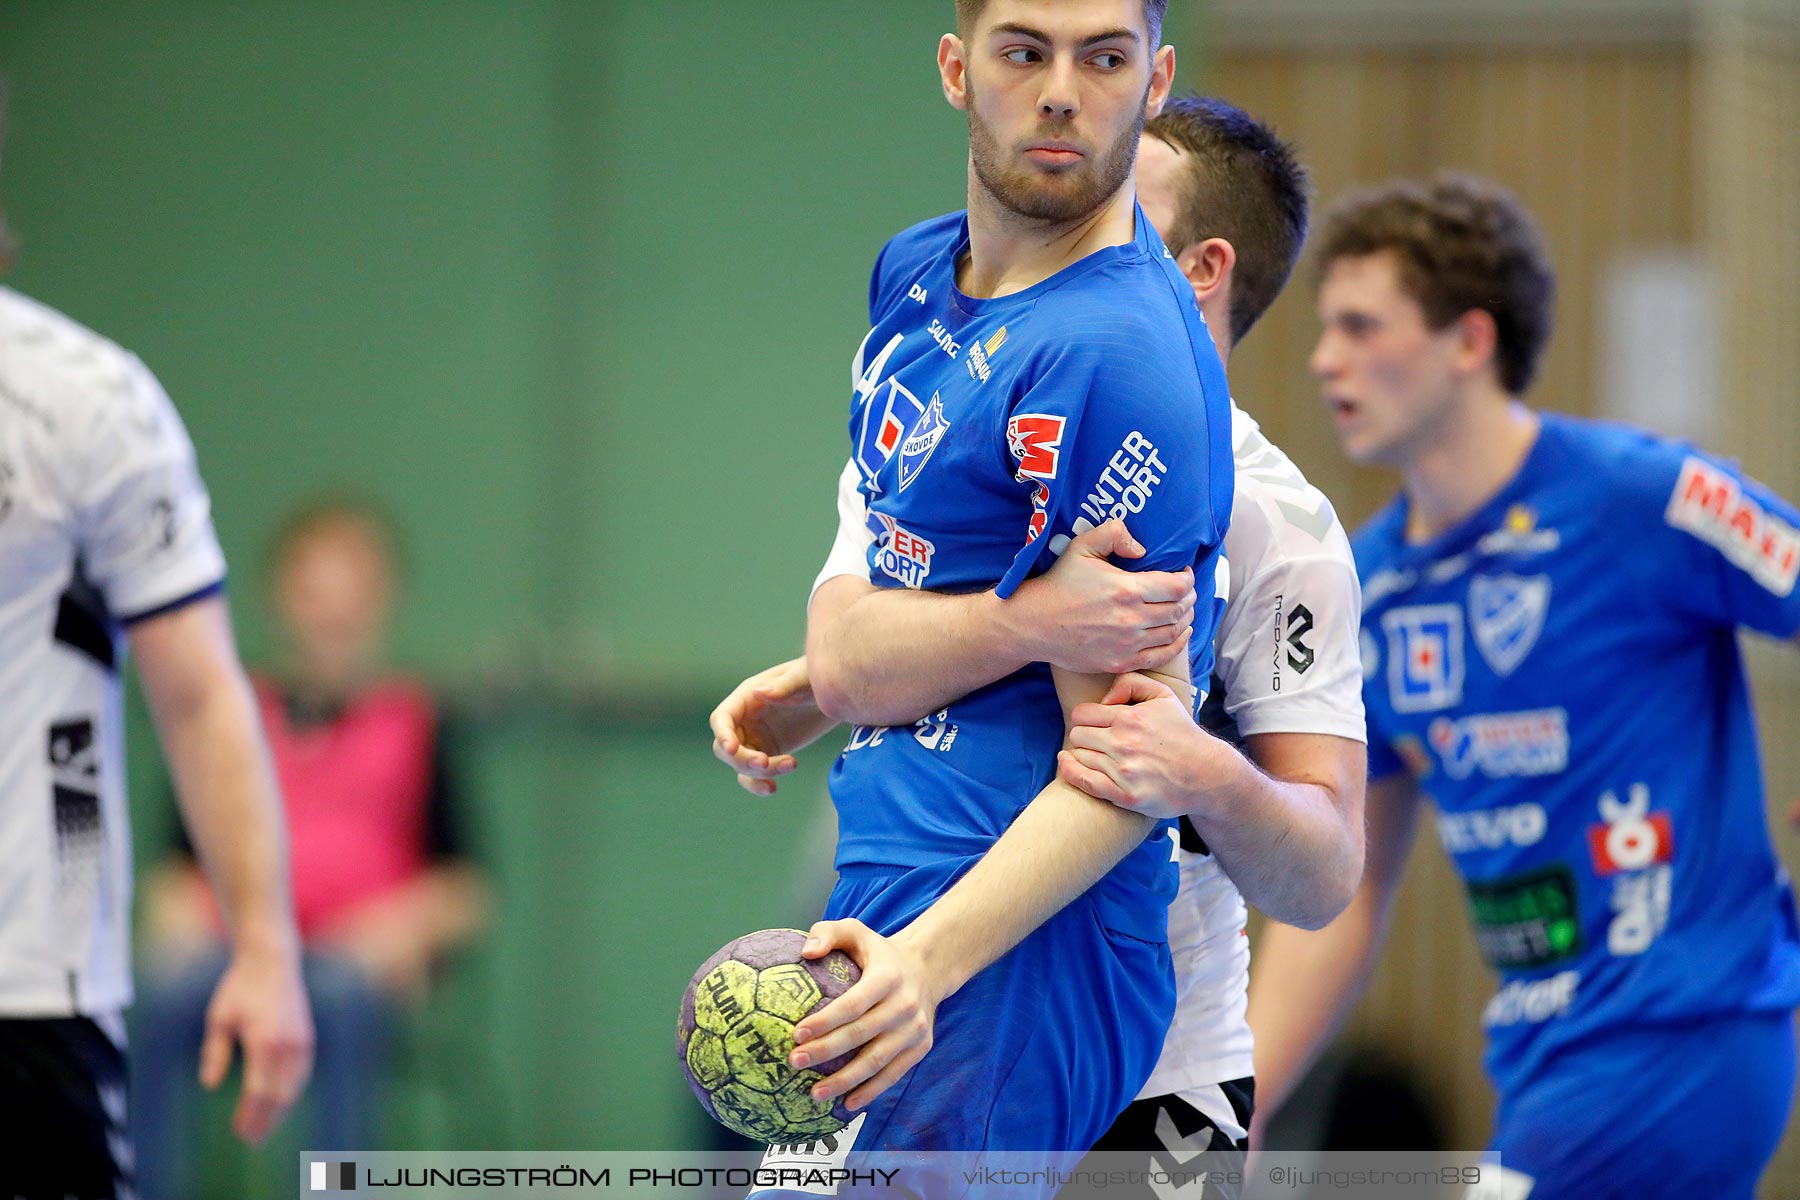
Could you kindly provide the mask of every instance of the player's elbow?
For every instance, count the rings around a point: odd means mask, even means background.
[[[854,725],[876,726],[911,723],[919,714],[905,711],[879,674],[835,651],[829,638],[809,642],[807,657],[814,703],[827,718]]]
[[[816,653],[809,649],[808,664],[815,703],[823,714],[830,719],[851,724],[882,724],[888,723],[870,712],[869,698],[862,694],[857,673],[831,653]]]
[[[821,712],[830,720],[861,726],[884,726],[910,724],[918,718],[916,714],[865,687],[858,689],[851,679],[841,676],[825,681],[828,677],[815,674],[813,678],[814,701]]]
[[[1365,864],[1365,842],[1360,821],[1345,825],[1322,856],[1316,890],[1316,903],[1309,915],[1312,922],[1303,927],[1311,929],[1320,929],[1337,919],[1354,901],[1362,884]]]
[[[820,710],[827,718],[841,722],[854,722],[850,714],[854,707],[854,702],[843,680],[838,676],[812,665],[811,676],[814,701]]]
[[[1357,878],[1346,878],[1341,872],[1321,876],[1314,888],[1296,906],[1296,911],[1284,920],[1288,923],[1305,930],[1316,931],[1328,926],[1347,910],[1356,894]]]
[[[1267,912],[1276,919],[1304,930],[1315,931],[1330,925],[1352,905],[1362,885],[1365,860],[1364,841],[1360,827],[1347,826],[1322,842],[1311,859],[1294,877],[1305,882],[1287,897],[1280,913]]]

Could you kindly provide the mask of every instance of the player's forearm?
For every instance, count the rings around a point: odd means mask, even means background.
[[[1365,988],[1385,932],[1385,921],[1371,888],[1364,887],[1336,920],[1322,930],[1311,932],[1273,922],[1265,926],[1253,955],[1247,1018],[1255,1038],[1254,1063],[1260,1109],[1271,1114],[1278,1109],[1347,1018]]]
[[[845,577],[822,586],[809,614],[807,661],[819,710],[834,719],[864,725],[910,724],[1034,661],[1007,627],[1002,611],[1006,603],[990,592],[955,595],[877,588]]]
[[[1319,929],[1337,917],[1351,901],[1362,873],[1364,845],[1359,803],[1352,820],[1340,798],[1328,784],[1271,777],[1242,755],[1236,755],[1230,778],[1210,788],[1205,811],[1190,814],[1190,820],[1246,901],[1273,919],[1305,929]]]
[[[1145,838],[1155,826],[1154,820],[1096,799],[1058,780],[1039,793],[980,861],[942,897],[895,938],[912,943],[940,983],[941,997],[950,995],[1099,880]]]
[[[296,944],[289,896],[285,831],[280,817],[279,793],[260,728],[250,687],[240,672],[226,672],[210,686],[183,692],[161,692],[147,680],[147,691],[186,822],[236,946],[252,946],[291,950]]]

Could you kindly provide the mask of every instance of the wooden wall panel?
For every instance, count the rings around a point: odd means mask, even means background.
[[[1777,0],[1730,0],[1710,8],[1699,56],[1699,177],[1704,244],[1719,275],[1721,314],[1721,449],[1741,459],[1749,470],[1788,497],[1800,497],[1800,308],[1800,8]],[[1800,870],[1800,835],[1787,817],[1800,792],[1800,664],[1791,647],[1752,641],[1750,654],[1769,784],[1769,812],[1777,846],[1791,873]],[[1800,1196],[1800,1121],[1791,1116],[1787,1139],[1762,1184],[1767,1196]]]

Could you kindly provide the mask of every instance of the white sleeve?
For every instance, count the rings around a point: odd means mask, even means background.
[[[81,436],[79,455],[85,469],[79,473],[75,499],[81,556],[86,571],[116,618],[129,623],[218,589],[224,581],[225,563],[210,517],[210,500],[198,473],[192,444],[169,398],[151,372],[135,357],[129,359],[119,391],[99,398]]]
[[[1336,530],[1320,552],[1301,557],[1269,556],[1239,594],[1232,595],[1218,635],[1217,671],[1224,686],[1224,708],[1243,736],[1267,733],[1318,733],[1366,742],[1359,641],[1360,588],[1346,539]]]
[[[826,562],[814,582],[808,600],[827,581],[840,575],[854,575],[868,581],[867,551],[875,539],[867,524],[867,505],[859,489],[861,475],[852,459],[846,463],[838,482],[837,505],[840,521],[838,530]]]

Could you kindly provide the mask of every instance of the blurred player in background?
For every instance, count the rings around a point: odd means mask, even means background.
[[[1502,1154],[1507,1200],[1670,1196],[1749,1197],[1783,1130],[1794,1081],[1793,1007],[1800,998],[1800,955],[1790,888],[1771,851],[1739,628],[1790,639],[1800,627],[1800,513],[1725,461],[1645,433],[1530,409],[1523,403],[1551,328],[1554,276],[1534,222],[1510,195],[1481,180],[1448,174],[1423,185],[1400,182],[1347,197],[1329,214],[1320,249],[1322,334],[1311,361],[1348,457],[1400,471],[1403,491],[1354,541],[1363,578],[1365,698],[1369,725],[1368,872],[1352,908],[1317,934],[1272,926],[1259,949],[1251,1010],[1260,1076],[1273,1109],[1350,1008],[1381,944],[1424,791],[1434,800],[1439,836],[1464,882],[1478,941],[1502,983],[1485,1013],[1488,1070],[1500,1095],[1493,1146]]]
[[[1209,729],[1243,746],[1266,776],[1197,724],[1171,692],[1138,675],[1107,706],[1077,708],[1071,738],[1081,760],[1064,763],[1066,779],[1103,798],[1157,806],[1180,819],[1180,893],[1170,909],[1170,939],[1177,976],[1177,1011],[1153,1077],[1095,1148],[1112,1151],[1244,1149],[1253,1101],[1250,1031],[1244,1020],[1248,959],[1243,895],[1283,919],[1317,928],[1341,911],[1359,879],[1364,728],[1357,657],[1358,587],[1349,544],[1329,504],[1243,412],[1232,410],[1236,497],[1225,543],[1232,593],[1217,634],[1216,674],[1201,718]],[[1172,100],[1146,127],[1136,167],[1140,206],[1176,254],[1223,359],[1279,294],[1302,247],[1307,209],[1305,174],[1289,147],[1239,109],[1214,98]],[[745,680],[714,712],[715,751],[752,793],[766,796],[795,764],[793,754],[835,725],[813,703],[805,659],[795,659]],[[1019,590],[1038,589],[1050,628],[1098,646],[1124,628],[1136,633],[1145,602],[1132,585],[1149,579],[1092,558],[1069,557]],[[871,534],[854,462],[841,477],[839,537],[814,589],[841,577],[867,584]],[[1140,647],[1125,641],[1113,668],[1123,672]],[[1006,645],[1007,629],[997,623],[990,634],[994,646]],[[927,713],[916,725],[930,734],[942,722]],[[1287,843],[1274,851],[1259,842],[1286,832]]]
[[[484,879],[469,859],[437,703],[422,683],[391,670],[388,643],[399,570],[393,530],[371,507],[328,500],[297,512],[275,538],[270,575],[283,656],[277,670],[254,680],[283,795],[305,978],[318,1030],[309,1149],[346,1150],[378,1145],[377,1102],[397,1017],[423,999],[434,969],[478,931],[486,908]],[[147,1200],[192,1194],[185,1161],[194,1142],[183,1063],[200,1036],[205,1000],[224,964],[217,908],[188,848],[151,874],[146,890],[147,980],[134,1025],[142,1191]]]
[[[1136,205],[1131,173],[1144,120],[1162,108],[1174,70],[1173,50],[1158,46],[1163,5],[1142,0],[969,0],[938,49],[945,96],[970,117],[969,209],[903,232],[881,251],[870,288],[871,330],[858,356],[850,433],[876,533],[872,580],[828,580],[809,609],[808,664],[822,710],[860,723],[831,780],[839,815],[838,883],[826,912],[811,949],[842,945],[873,975],[914,979],[925,998],[915,1028],[942,1002],[941,1050],[884,1093],[913,1064],[884,1032],[816,1094],[846,1097],[858,1116],[838,1142],[840,1156],[872,1150],[1085,1150],[1148,1077],[1174,1002],[1165,928],[1175,877],[1159,822],[1096,800],[1054,779],[1068,708],[1101,697],[1114,680],[1099,663],[1072,670],[1032,659],[974,670],[941,650],[971,640],[973,611],[1003,609],[1022,583],[1064,555],[1101,554],[1128,542],[1140,567],[1193,572],[1209,585],[1197,641],[1148,666],[1191,697],[1190,671],[1210,671],[1220,544],[1230,509],[1229,414],[1221,368],[1185,281]],[[794,1050],[795,1066],[834,1056],[855,1031],[842,1027]],[[1090,1036],[1093,1012],[1112,1015],[1109,1037]],[[1010,648],[974,647],[968,657],[1002,657]],[[935,732],[909,724],[936,709]]]
[[[0,289],[0,847],[0,1182],[0,1196],[84,1200],[129,1195],[132,1169],[122,1011],[129,1002],[130,835],[126,803],[121,670],[130,647],[175,780],[184,817],[218,893],[229,934],[230,958],[207,1007],[199,1076],[211,1088],[225,1079],[236,1045],[244,1052],[243,1088],[232,1126],[247,1141],[264,1138],[303,1088],[311,1061],[312,1029],[301,978],[276,788],[249,684],[241,671],[222,589],[225,570],[189,440],[163,389],[139,359],[67,318],[9,289]]]

